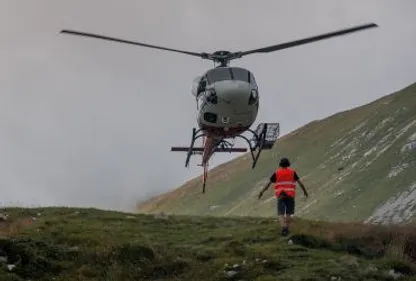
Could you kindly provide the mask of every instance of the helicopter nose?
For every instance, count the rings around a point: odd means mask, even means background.
[[[253,87],[247,83],[231,83],[229,84],[225,84],[220,87],[216,89],[219,96],[221,98],[226,102],[231,103],[229,102],[237,103],[246,104],[248,100],[253,89]]]

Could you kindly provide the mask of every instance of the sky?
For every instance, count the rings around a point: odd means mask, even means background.
[[[96,0],[46,1],[0,0],[0,181],[2,206],[55,206],[60,205],[122,210],[132,210],[137,201],[175,188],[201,173],[197,158],[193,158],[189,169],[184,167],[185,153],[170,152],[170,146],[189,146],[192,127],[196,126],[196,104],[190,90],[194,78],[213,66],[212,62],[190,56],[87,38],[59,34],[60,29],[72,29],[197,52],[211,52],[224,49],[234,51],[263,47],[365,23],[376,22],[379,28],[272,53],[251,55],[231,63],[235,66],[245,67],[253,72],[259,85],[260,111],[256,122],[279,122],[283,135],[311,121],[367,103],[416,82],[416,19],[413,12],[416,8],[416,2],[411,0],[323,1],[230,0],[226,1],[173,0],[120,1]],[[238,154],[214,155],[211,167],[238,156]]]

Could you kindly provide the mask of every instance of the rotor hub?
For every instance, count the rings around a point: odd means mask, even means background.
[[[223,57],[225,58],[230,56],[231,52],[222,50],[218,51],[215,51],[213,54],[214,57]]]
[[[211,58],[213,61],[220,63],[220,67],[223,67],[228,65],[229,60],[233,59],[232,58],[232,54],[230,51],[220,50],[218,51],[214,51],[216,52],[212,53]]]

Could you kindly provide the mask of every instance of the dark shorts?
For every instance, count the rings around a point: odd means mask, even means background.
[[[278,215],[293,215],[295,210],[295,199],[291,197],[281,197],[277,199],[277,211]]]

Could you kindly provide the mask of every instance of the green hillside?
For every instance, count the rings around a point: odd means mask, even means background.
[[[152,213],[162,212],[180,214],[191,214],[221,216],[275,216],[275,203],[271,187],[261,200],[257,199],[258,191],[275,169],[281,156],[287,156],[303,180],[310,194],[310,198],[306,201],[302,199],[302,192],[298,192],[297,215],[306,218],[342,221],[343,220],[365,220],[371,217],[368,221],[401,222],[410,220],[416,212],[416,83],[402,90],[363,106],[339,113],[322,120],[312,122],[301,128],[279,139],[272,151],[264,151],[255,170],[251,170],[251,158],[249,154],[244,155],[211,170],[206,193],[201,195],[201,179],[197,178],[172,191],[138,204],[137,208],[139,212]]]
[[[68,208],[45,208],[29,209],[10,208],[3,210],[0,223],[0,280],[21,281],[33,280],[76,281],[98,280],[106,281],[143,280],[186,281],[267,280],[304,281],[338,280],[347,281],[373,281],[416,280],[416,244],[415,229],[409,226],[392,229],[385,227],[367,225],[313,222],[296,219],[291,237],[281,238],[275,220],[270,218],[230,218],[141,215],[92,209]]]

